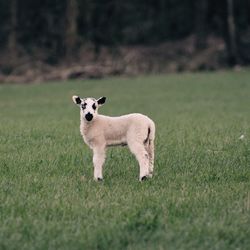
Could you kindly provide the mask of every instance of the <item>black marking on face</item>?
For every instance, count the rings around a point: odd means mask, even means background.
[[[77,104],[81,104],[81,100],[78,96],[76,99],[75,97],[75,100]]]
[[[83,110],[86,108],[87,103],[85,103],[81,106]]]
[[[87,121],[91,121],[93,119],[93,115],[91,113],[87,113],[85,116],[85,117]]]
[[[99,106],[100,105],[101,105],[105,103],[106,99],[106,97],[102,97],[97,100]]]
[[[92,106],[93,109],[96,110],[96,107],[95,102]]]

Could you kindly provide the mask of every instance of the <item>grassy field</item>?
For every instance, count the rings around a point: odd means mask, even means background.
[[[250,249],[250,71],[228,72],[151,76],[132,78],[114,78],[102,80],[75,81],[36,85],[0,85],[0,249],[141,249]],[[107,96],[106,104],[100,109],[100,113],[114,116],[134,112],[139,112],[149,115],[157,124],[155,175],[153,179],[142,183],[138,182],[138,167],[136,161],[126,148],[113,148],[108,151],[104,172],[104,183],[93,182],[92,153],[83,143],[79,130],[79,110],[70,100],[73,94],[96,97]],[[238,138],[244,134],[243,140]]]

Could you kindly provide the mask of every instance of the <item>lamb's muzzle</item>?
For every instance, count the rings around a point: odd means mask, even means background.
[[[139,164],[140,168],[139,181],[143,180],[153,175],[154,161],[154,150],[155,128],[154,122],[147,116],[137,113],[130,114],[117,117],[113,117],[101,115],[98,114],[98,108],[105,103],[106,98],[102,97],[96,100],[95,98],[85,98],[83,99],[77,96],[73,96],[72,98],[75,104],[77,104],[80,108],[80,131],[84,141],[93,151],[94,177],[95,180],[103,180],[102,168],[105,161],[106,149],[110,146],[127,145],[132,153],[134,154]]]

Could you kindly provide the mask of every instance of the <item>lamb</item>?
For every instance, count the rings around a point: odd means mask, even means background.
[[[107,147],[112,146],[128,146],[130,150],[135,156],[139,164],[140,169],[139,178],[140,181],[146,180],[148,177],[152,177],[154,166],[154,150],[155,128],[154,122],[148,117],[139,113],[135,113],[114,117],[106,116],[98,114],[98,108],[104,104],[106,100],[106,97],[102,97],[98,99],[92,98],[85,98],[83,99],[78,96],[73,96],[72,98],[74,103],[80,107],[80,131],[84,141],[93,151],[94,180],[99,181],[103,181],[103,175],[102,171]]]

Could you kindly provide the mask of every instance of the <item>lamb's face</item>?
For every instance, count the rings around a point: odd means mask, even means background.
[[[86,121],[89,122],[93,121],[96,117],[98,113],[98,107],[105,103],[106,97],[102,97],[97,100],[94,98],[87,98],[81,99],[81,98],[77,96],[73,96],[72,98],[75,103],[80,107],[80,111],[81,119]]]
[[[81,116],[82,118],[87,120],[89,122],[93,120],[98,112],[98,106],[97,101],[93,98],[87,98],[83,100],[84,101],[80,104]]]

